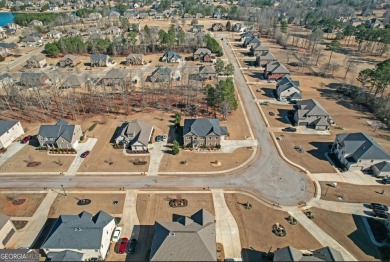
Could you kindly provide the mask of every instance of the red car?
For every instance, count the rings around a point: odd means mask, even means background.
[[[118,249],[118,253],[121,254],[127,253],[126,252],[126,248],[129,241],[128,238],[122,238],[120,241]]]
[[[87,151],[83,152],[80,156],[81,158],[85,158],[89,155],[90,151]]]
[[[22,144],[26,144],[27,143],[31,140],[32,136],[26,136],[21,142]]]

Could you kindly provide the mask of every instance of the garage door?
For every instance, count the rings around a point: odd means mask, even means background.
[[[5,246],[14,234],[15,232],[14,228],[13,230],[12,228],[11,230],[3,240],[2,242],[3,246]]]

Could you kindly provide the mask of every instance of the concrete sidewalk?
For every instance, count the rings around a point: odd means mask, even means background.
[[[314,178],[318,180],[319,181],[329,181],[336,182],[353,184],[360,185],[377,185],[375,186],[382,185],[376,181],[381,179],[380,178],[376,178],[369,175],[363,174],[363,173],[359,171],[353,172],[355,171],[348,171],[350,172],[338,173],[319,173],[313,174]]]
[[[25,228],[17,231],[15,233],[10,240],[6,247],[9,248],[30,248],[34,242],[44,225],[45,224],[51,207],[57,197],[58,193],[53,191],[48,193],[34,214],[29,220]]]
[[[319,199],[311,199],[313,200],[309,202],[308,206],[303,209],[307,209],[311,207],[314,207],[322,209],[340,213],[355,214],[361,216],[370,216],[370,215],[372,211],[370,208],[366,207],[361,203],[350,203],[342,202],[330,201]]]
[[[355,257],[354,257],[341,245],[324,231],[305,215],[301,210],[297,209],[293,210],[295,211],[291,211],[288,213],[295,217],[300,224],[310,233],[313,235],[322,246],[329,246],[339,251],[342,255],[345,261],[357,261]]]
[[[95,145],[97,141],[97,139],[95,138],[90,138],[84,143],[80,143],[76,148],[78,154],[72,163],[68,170],[65,174],[67,176],[72,176],[76,175],[77,171],[81,165],[84,160],[85,159],[80,157],[80,156],[83,152],[87,151],[91,151]]]
[[[123,227],[122,235],[129,238],[134,239],[132,238],[138,239],[139,231],[140,227],[136,225],[140,225],[136,209],[136,206],[138,190],[128,190],[126,191],[126,195],[122,216],[121,223]]]
[[[215,210],[216,230],[216,239],[217,243],[223,243],[225,258],[241,258],[241,245],[238,227],[236,222],[227,205],[225,201],[224,193],[222,189],[211,189],[214,205]]]
[[[6,153],[0,155],[0,166],[2,165],[9,159],[14,155],[17,153],[26,146],[26,144],[22,144],[18,142],[14,142],[7,148],[7,152],[4,152]]]
[[[165,147],[167,142],[157,142],[153,144],[153,149],[150,150],[150,161],[148,170],[147,175],[150,176],[157,176],[161,160],[162,160],[164,153]]]

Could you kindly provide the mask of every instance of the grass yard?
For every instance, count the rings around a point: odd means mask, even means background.
[[[287,105],[271,104],[271,103],[267,105],[261,105],[261,106],[266,117],[271,127],[287,127],[291,126],[289,121],[287,117],[288,111],[292,110],[292,105]]]
[[[0,214],[12,217],[29,217],[33,216],[35,212],[47,194],[18,194],[20,193],[11,194],[7,193],[7,194],[0,193]],[[25,203],[21,205],[12,205],[12,201],[17,199],[26,199]]]

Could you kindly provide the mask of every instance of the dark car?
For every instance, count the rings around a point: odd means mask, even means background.
[[[27,143],[31,140],[32,136],[27,136],[24,138],[23,139],[21,142],[22,144],[26,144]]]
[[[373,209],[387,211],[390,209],[386,206],[378,203],[371,203],[372,210]]]
[[[390,184],[390,178],[383,178],[382,181],[383,184]]]
[[[137,244],[137,240],[135,239],[131,239],[130,243],[128,244],[127,251],[128,254],[133,254],[135,253],[135,249]]]
[[[160,142],[163,141],[163,137],[161,135],[157,135],[155,139],[156,142]]]
[[[382,210],[380,210],[374,209],[373,211],[373,215],[376,217],[378,217],[386,219],[388,218],[388,213]]]
[[[118,249],[118,253],[120,254],[124,254],[126,252],[126,248],[128,244],[129,240],[128,242],[128,238],[122,238],[120,241]]]
[[[283,131],[288,132],[295,132],[298,130],[296,128],[292,127],[286,127],[288,128],[284,128]]]
[[[86,151],[84,152],[79,156],[82,158],[86,158],[90,153],[90,151]]]

